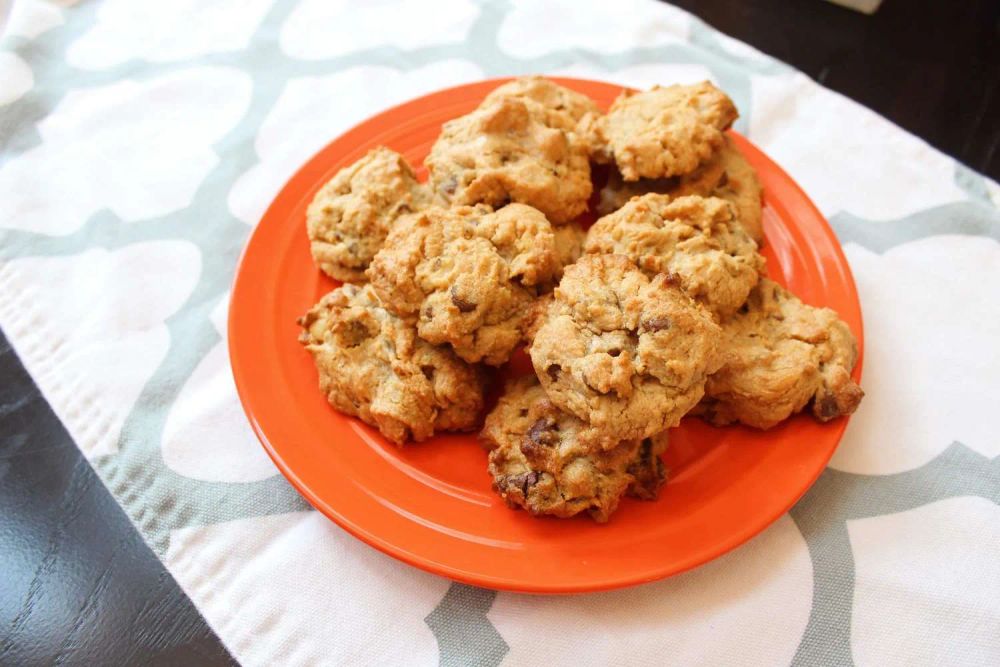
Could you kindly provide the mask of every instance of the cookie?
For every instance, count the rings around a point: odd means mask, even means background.
[[[717,159],[721,166],[721,174],[710,194],[727,200],[735,206],[739,222],[753,239],[762,247],[764,239],[762,221],[762,207],[763,189],[756,172],[740,151],[735,146],[731,139],[727,137],[726,142]],[[688,192],[679,191],[673,194],[703,194],[693,190]]]
[[[721,331],[710,313],[685,294],[665,273],[651,279],[623,255],[586,255],[567,268],[528,350],[535,370],[548,396],[555,404],[600,430],[607,438],[620,440],[646,438],[674,426],[702,398],[706,376],[718,369]]]
[[[530,346],[535,336],[547,317],[547,312],[553,301],[553,294],[551,291],[540,295],[532,304],[525,319],[523,330],[522,341],[525,345]]]
[[[707,381],[705,399],[696,412],[717,426],[737,422],[762,429],[770,428],[809,405],[815,417],[822,422],[853,413],[865,394],[850,376],[858,356],[856,341],[848,326],[831,309],[810,307],[770,279],[762,279],[741,311],[723,323],[723,346],[726,356],[724,365]]]
[[[401,155],[385,147],[378,147],[348,167],[344,168],[319,190],[308,207],[306,220],[312,255],[319,268],[337,280],[356,283],[365,281],[364,272],[375,254],[379,250],[396,219],[404,213],[420,210],[430,204],[430,191],[417,181],[412,169]]]
[[[755,171],[730,138],[726,137],[724,146],[713,158],[690,174],[678,177],[659,179],[641,179],[627,183],[616,170],[612,171],[605,186],[601,189],[597,209],[598,214],[606,215],[622,207],[633,197],[649,193],[669,194],[674,197],[691,195],[714,196],[727,200],[735,206],[739,222],[760,247],[764,239],[762,225],[762,188]]]
[[[346,284],[329,293],[298,321],[303,329],[299,341],[312,353],[319,375],[320,389],[334,407],[348,415],[356,416],[376,427],[389,439],[398,444],[428,439],[435,431],[466,431],[476,427],[483,404],[483,375],[479,369],[460,360],[451,350],[434,346],[419,338],[413,324],[397,317],[383,307],[370,285],[358,286]]]
[[[585,212],[592,189],[586,144],[575,132],[550,124],[550,110],[528,97],[501,96],[487,102],[471,113],[446,123],[425,161],[436,195],[453,205],[487,204],[498,208],[511,201],[527,204],[541,210],[553,224],[563,224]]]
[[[530,100],[542,106],[546,113],[546,125],[567,130],[575,130],[582,119],[589,114],[598,118],[601,113],[595,102],[587,96],[560,85],[546,78],[536,75],[521,77],[502,85],[495,89],[485,98],[483,106],[489,105],[504,97],[510,97]]]
[[[553,228],[556,261],[557,265],[556,280],[561,278],[564,268],[576,262],[583,253],[583,249],[586,237],[586,231],[577,223],[573,222],[564,225],[560,225]]]
[[[640,179],[636,181],[624,181],[617,169],[611,169],[606,184],[600,189],[595,213],[603,217],[618,210],[634,198],[649,194],[669,194],[679,186],[680,179],[676,177],[660,179]]]
[[[690,196],[673,199],[669,195],[647,194],[632,199],[618,210],[599,219],[589,230],[584,248],[586,253],[611,253],[625,255],[650,275],[664,273],[672,275],[686,292],[718,316],[725,317],[741,307],[763,271],[765,263],[753,240],[736,220],[735,209],[729,202],[718,198]]]
[[[521,204],[511,204],[495,212],[487,206],[446,208],[433,207],[400,220],[371,264],[368,274],[374,288],[387,307],[400,316],[416,319],[419,336],[433,344],[450,344],[459,357],[469,362],[499,365],[506,362],[522,338],[532,305],[540,286],[552,283],[558,269],[552,227],[540,211]]]
[[[595,429],[577,418],[557,408],[549,399],[535,377],[525,376],[508,383],[495,409],[487,416],[481,437],[489,449],[489,472],[493,479],[493,489],[512,507],[521,507],[536,515],[548,515],[565,518],[587,511],[597,522],[605,522],[617,507],[621,497],[627,493],[645,499],[654,499],[666,476],[659,455],[667,445],[666,434],[643,440],[628,440],[606,449],[594,445]]]
[[[643,92],[625,91],[615,100],[606,116],[596,120],[585,134],[594,160],[601,162],[615,162],[625,181],[635,181],[641,178],[658,179],[691,173],[714,156],[724,146],[723,131],[729,128],[739,114],[728,96],[708,81],[693,85],[654,86],[651,90]]]

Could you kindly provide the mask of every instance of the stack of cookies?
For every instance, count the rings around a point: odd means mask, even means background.
[[[401,155],[381,146],[342,171],[319,191],[307,212],[307,229],[317,267],[342,283],[301,318],[301,341],[315,358],[322,391],[336,409],[370,423],[396,444],[427,439],[438,431],[481,431],[494,488],[510,506],[563,518],[583,512],[605,522],[624,495],[654,499],[666,475],[660,458],[670,429],[689,413],[721,426],[736,422],[766,430],[807,407],[822,422],[853,412],[864,394],[850,376],[857,357],[855,338],[832,310],[808,306],[766,276],[761,221],[761,188],[754,171],[724,132],[738,116],[731,99],[711,84],[659,87],[643,93],[623,92],[605,116],[590,98],[540,77],[525,77],[498,87],[471,113],[445,124],[425,163],[431,178],[422,185]],[[483,422],[484,390],[492,375],[526,344],[535,374],[510,380]],[[577,220],[592,207],[602,216],[586,232]],[[605,173],[607,178],[592,179],[593,166]]]

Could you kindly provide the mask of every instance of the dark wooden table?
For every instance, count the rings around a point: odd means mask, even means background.
[[[85,461],[0,334],[0,622],[0,665],[121,665],[130,664],[223,665],[233,661],[178,586],[146,546]],[[865,104],[977,170],[999,178],[1000,108],[996,94],[1000,69],[1000,4],[992,0],[887,0],[876,15],[868,17],[816,0],[677,0],[678,4],[725,32],[799,68],[822,83]]]

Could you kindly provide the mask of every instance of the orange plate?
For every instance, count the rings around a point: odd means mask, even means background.
[[[236,276],[229,315],[229,345],[236,385],[253,429],[283,474],[311,504],[360,540],[404,562],[455,580],[492,588],[541,593],[565,593],[605,590],[652,581],[696,567],[743,544],[786,512],[808,489],[828,463],[847,425],[844,418],[825,425],[801,415],[766,433],[741,427],[715,428],[690,418],[674,431],[665,459],[671,475],[655,503],[625,499],[608,524],[600,525],[581,517],[570,520],[539,519],[508,509],[491,490],[485,455],[472,434],[438,436],[424,443],[397,448],[365,424],[334,411],[317,389],[317,375],[310,355],[298,345],[296,319],[333,286],[312,264],[304,223],[306,206],[323,183],[375,145],[386,145],[420,165],[445,121],[470,111],[501,81],[491,80],[440,91],[380,113],[339,137],[306,163],[276,197],[247,244]],[[852,277],[834,233],[809,199],[784,171],[740,135],[732,136],[758,172],[766,192],[764,222],[769,273],[808,303],[835,308],[863,343],[861,311]],[[622,88],[597,81],[558,79],[561,83],[591,96],[606,108]]]

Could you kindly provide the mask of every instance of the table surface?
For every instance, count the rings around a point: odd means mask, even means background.
[[[0,333],[0,508],[0,558],[4,581],[0,589],[0,664],[83,664],[222,665],[234,662],[198,613],[146,545],[84,459]],[[793,65],[825,85],[863,103],[975,169],[1000,179],[1000,103],[996,94],[1000,70],[1000,4],[990,0],[886,0],[879,12],[870,18],[818,0],[677,0],[673,3],[691,11],[719,29]]]

